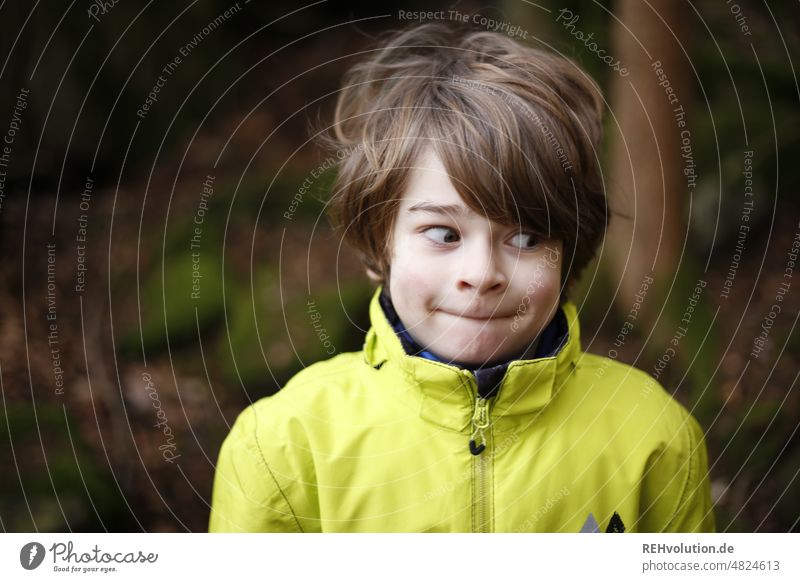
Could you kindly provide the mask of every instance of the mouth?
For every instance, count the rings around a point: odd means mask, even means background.
[[[498,320],[507,319],[509,316],[499,315],[484,315],[476,314],[460,313],[456,313],[441,309],[437,311],[439,311],[448,315],[459,318],[472,320],[480,322],[484,322]]]

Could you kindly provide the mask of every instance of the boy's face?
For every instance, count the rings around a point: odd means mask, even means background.
[[[393,233],[390,260],[389,291],[397,313],[410,334],[421,344],[441,358],[476,365],[504,361],[523,352],[551,320],[559,304],[562,245],[560,241],[541,239],[515,226],[505,226],[491,221],[470,209],[454,188],[439,158],[429,149],[411,171],[408,188],[402,195]]]

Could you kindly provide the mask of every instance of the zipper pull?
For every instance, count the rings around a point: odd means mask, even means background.
[[[488,409],[489,403],[488,399],[477,397],[476,402],[475,411],[472,420],[473,430],[470,439],[469,446],[471,454],[476,455],[480,455],[486,447],[486,439],[484,431],[490,424]],[[477,444],[476,439],[478,436],[481,444]]]

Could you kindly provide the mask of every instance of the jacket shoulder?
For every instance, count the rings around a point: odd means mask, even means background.
[[[579,387],[591,387],[586,402],[621,420],[625,418],[639,426],[650,435],[669,440],[676,434],[695,427],[697,423],[688,410],[653,377],[647,373],[635,367],[606,357],[584,353],[578,363],[576,373]]]
[[[363,352],[345,352],[327,360],[314,363],[298,372],[275,394],[261,400],[270,401],[291,401],[299,404],[309,400],[313,400],[322,395],[320,391],[331,395],[336,392],[344,391],[363,382],[363,375],[370,367],[364,360]]]
[[[329,359],[317,362],[296,373],[276,395],[289,394],[293,397],[298,397],[300,392],[317,388],[322,386],[333,389],[346,386],[357,380],[368,366],[364,360],[363,351],[357,352],[347,352],[339,354]]]
[[[657,379],[637,367],[606,357],[588,353],[584,353],[578,363],[578,372],[584,381],[588,379],[595,388],[605,393],[606,397],[623,398],[628,402],[643,404],[650,400],[655,406],[663,406],[667,401],[675,401]]]
[[[324,418],[334,409],[342,405],[337,403],[347,399],[349,395],[360,392],[360,387],[364,384],[363,375],[371,369],[364,361],[362,352],[346,352],[329,359],[314,363],[295,374],[276,394],[260,398],[242,411],[237,421],[241,428],[259,437],[265,429],[279,434],[295,428],[296,421],[301,418],[306,422]]]

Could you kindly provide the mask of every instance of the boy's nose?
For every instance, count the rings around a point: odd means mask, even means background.
[[[460,291],[470,291],[481,293],[504,291],[508,281],[496,258],[491,250],[469,252],[463,257],[457,284]]]

